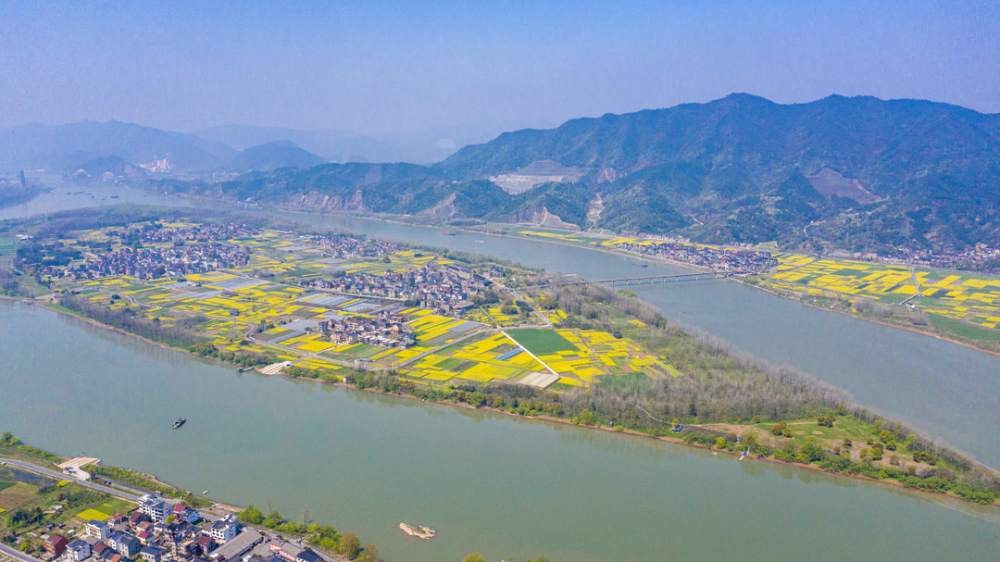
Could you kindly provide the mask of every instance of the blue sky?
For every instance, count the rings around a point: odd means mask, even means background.
[[[749,92],[783,103],[811,101],[832,94],[932,99],[992,113],[1000,112],[1000,2],[713,1],[671,2],[608,1],[270,2],[93,2],[89,1],[39,2],[2,1],[0,11],[0,127],[35,121],[50,123],[116,119],[182,131],[227,123],[350,130],[371,133],[461,129],[497,131],[522,127],[551,127],[571,118],[709,101],[734,92]]]

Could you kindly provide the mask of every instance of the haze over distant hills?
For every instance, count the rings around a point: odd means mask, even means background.
[[[306,150],[321,156],[328,161],[339,162],[406,162],[427,164],[437,162],[452,154],[459,146],[447,140],[440,132],[424,131],[388,139],[378,139],[370,136],[329,129],[305,131],[287,128],[238,125],[223,125],[196,131],[193,134],[208,140],[216,141],[241,150],[251,146],[286,140],[294,143]],[[488,138],[465,132],[461,138]]]
[[[508,132],[487,143],[466,147],[434,166],[366,165],[325,165],[308,170],[249,174],[234,181],[214,185],[212,191],[222,197],[266,201],[286,207],[422,214],[446,219],[467,218],[531,222],[569,228],[601,227],[615,230],[683,234],[708,242],[758,242],[776,240],[786,245],[829,246],[861,251],[932,248],[961,248],[981,242],[997,244],[1000,191],[1000,115],[988,115],[951,105],[915,100],[885,101],[869,97],[830,97],[806,104],[782,105],[751,95],[735,94],[713,102],[570,121],[555,129]]]
[[[212,139],[114,122],[45,127],[36,124],[0,132],[0,166],[81,166],[89,175],[105,166],[128,175],[137,165],[169,158],[170,172],[250,172],[232,180],[156,181],[157,188],[305,210],[341,210],[420,215],[439,220],[467,219],[522,222],[572,229],[597,227],[620,231],[681,234],[706,242],[761,242],[775,240],[785,246],[840,248],[858,251],[964,248],[978,243],[997,244],[1000,227],[1000,117],[936,102],[833,96],[806,104],[782,105],[751,95],[735,94],[713,102],[568,121],[555,129],[507,132],[487,143],[467,146],[435,165],[350,163],[330,164],[296,144],[331,141],[337,133],[229,126],[198,132]],[[221,139],[245,150],[240,154]]]
[[[7,172],[23,169],[44,169],[61,172],[95,159],[114,156],[133,164],[147,165],[151,168],[163,167],[156,162],[168,159],[172,169],[180,171],[207,169],[217,166],[235,156],[238,152],[225,144],[206,140],[196,136],[114,121],[103,123],[83,121],[78,123],[56,126],[50,126],[34,123],[0,131],[0,170]]]
[[[301,148],[289,140],[280,140],[249,147],[238,154],[222,167],[226,171],[237,173],[244,173],[254,171],[270,171],[287,167],[306,169],[325,163],[324,159]]]
[[[0,171],[9,173],[22,169],[40,169],[81,179],[105,177],[136,179],[148,175],[207,173],[218,172],[243,173],[250,171],[269,171],[288,166],[306,168],[326,162],[324,158],[303,150],[288,140],[272,141],[238,150],[218,141],[208,140],[195,135],[167,131],[128,123],[83,121],[79,123],[59,126],[31,124],[0,131]]]
[[[409,162],[430,163],[440,161],[460,147],[440,132],[424,131],[400,137],[396,140],[384,140],[332,130],[306,131],[282,128],[229,125],[200,130],[192,134],[168,131],[130,123],[82,121],[78,123],[54,126],[33,123],[0,130],[0,173],[14,173],[23,169],[72,174],[80,170],[88,171],[100,170],[102,163],[110,165],[106,172],[128,170],[129,177],[145,173],[164,174],[183,174],[225,171],[271,170],[288,166],[305,167],[328,161],[393,162]],[[286,142],[283,148],[274,145],[240,157],[241,150]],[[462,138],[484,138],[466,131],[458,135]],[[124,163],[112,163],[109,158],[120,158]],[[287,143],[294,144],[299,151],[291,151]]]

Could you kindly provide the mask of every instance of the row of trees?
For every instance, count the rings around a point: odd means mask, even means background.
[[[0,265],[0,295],[16,297],[26,296],[26,293],[21,288],[19,280],[14,272]]]
[[[127,469],[111,466],[95,465],[91,464],[84,467],[87,471],[111,480],[143,489],[157,492],[163,495],[182,499],[187,503],[195,507],[209,505],[208,501],[189,492],[157,481],[151,477]]]
[[[905,487],[941,493],[951,492],[967,500],[990,505],[1000,496],[1000,483],[996,478],[981,470],[962,471],[951,467],[937,467],[922,471],[911,465],[905,469],[899,468],[895,460],[887,466],[880,462],[884,457],[885,445],[880,441],[871,440],[872,445],[861,450],[860,461],[852,461],[849,442],[844,448],[836,447],[831,450],[826,448],[823,442],[811,435],[800,442],[790,439],[778,446],[772,447],[763,442],[755,432],[751,431],[738,440],[735,435],[709,431],[699,428],[683,433],[683,441],[737,452],[746,450],[762,458],[771,457],[788,463],[815,464],[827,471],[851,475],[858,475],[876,479],[895,479]],[[920,462],[926,458],[931,459],[930,453],[916,452],[913,459]],[[776,429],[782,430],[775,434],[780,435],[788,430],[782,423],[773,425],[771,433]],[[876,423],[874,436],[882,437]],[[917,440],[907,437],[907,441],[913,443]]]
[[[603,286],[565,286],[543,292],[535,296],[545,306],[560,309],[567,313],[566,326],[605,331],[634,340],[660,355],[684,375],[677,377],[650,378],[638,377],[604,377],[605,382],[588,392],[571,393],[566,404],[567,410],[603,412],[611,419],[648,428],[651,422],[640,419],[667,420],[676,417],[687,423],[732,422],[752,419],[756,416],[768,420],[821,416],[846,398],[843,394],[788,368],[776,368],[738,352],[722,341],[703,334],[689,334],[670,324],[654,309],[642,302],[631,292],[619,292]],[[628,320],[639,320],[643,326],[638,326]]]
[[[360,539],[352,532],[341,534],[333,527],[329,525],[322,525],[317,522],[295,522],[287,521],[276,511],[271,511],[265,516],[260,509],[251,505],[238,514],[239,520],[247,524],[260,525],[290,535],[304,536],[309,534],[309,542],[328,551],[338,553],[346,557],[350,560],[357,560],[361,562],[380,562],[375,545],[370,543],[362,547]]]
[[[78,297],[70,293],[61,293],[57,300],[58,304],[72,311],[101,323],[168,346],[188,348],[200,342],[200,338],[191,331],[206,319],[199,317],[188,317],[177,319],[174,325],[170,326],[163,325],[158,319],[150,319],[137,313],[129,307],[114,309],[100,302]]]
[[[0,437],[0,447],[14,450],[47,460],[48,462],[58,463],[63,460],[59,457],[51,453],[23,443],[9,431],[5,431]]]
[[[214,343],[210,342],[201,342],[191,346],[189,350],[199,356],[213,358],[223,361],[239,365],[242,367],[247,368],[274,363],[275,359],[273,355],[264,353],[250,352],[238,352],[218,349]]]

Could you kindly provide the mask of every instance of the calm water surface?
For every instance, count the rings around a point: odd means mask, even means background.
[[[556,561],[741,560],[843,560],[846,548],[856,560],[990,560],[1000,542],[998,512],[760,461],[745,461],[660,442],[255,375],[248,375],[99,329],[37,307],[0,302],[0,428],[63,454],[93,454],[109,463],[153,472],[173,483],[230,502],[272,507],[293,520],[305,515],[358,533],[394,561],[457,561],[473,549],[496,559],[548,553]],[[428,543],[405,538],[394,526],[400,521],[432,525],[441,535]],[[180,430],[170,430],[171,421],[183,415],[190,421]]]

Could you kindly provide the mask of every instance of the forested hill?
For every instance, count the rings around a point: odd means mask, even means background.
[[[967,247],[981,242],[996,244],[1000,230],[1000,117],[934,102],[834,96],[806,104],[782,105],[751,95],[735,94],[714,102],[569,121],[556,129],[509,132],[488,143],[466,147],[435,166],[368,165],[363,168],[321,166],[305,172],[287,171],[247,176],[217,189],[302,206],[337,198],[336,206],[386,212],[526,221],[566,227],[598,226],[615,230],[682,234],[707,242],[758,242],[776,240],[781,244],[885,252],[897,247],[946,249]]]
[[[303,169],[311,168],[324,163],[324,159],[301,148],[290,141],[282,140],[249,147],[238,154],[224,166],[224,170],[239,173],[251,171],[269,171],[285,167],[293,167]]]

